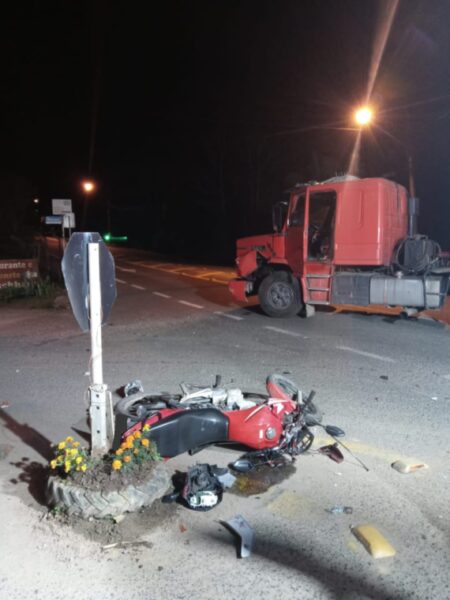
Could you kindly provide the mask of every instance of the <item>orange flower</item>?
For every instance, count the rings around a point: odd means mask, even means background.
[[[115,454],[118,456],[122,455],[124,450],[122,449],[124,448],[120,448],[116,450]]]
[[[150,443],[149,439],[145,438],[144,437],[141,441],[141,443],[144,447],[148,447]]]
[[[127,443],[131,443],[135,440],[134,439],[133,435],[130,435],[126,437],[125,442]]]
[[[112,466],[113,470],[120,470],[122,466],[122,461],[117,459],[112,462]]]
[[[137,431],[133,434],[135,439],[137,439],[141,438],[141,434],[142,435],[140,431]]]
[[[125,457],[124,455],[123,461],[127,463],[131,461],[131,457],[130,455],[126,455]]]

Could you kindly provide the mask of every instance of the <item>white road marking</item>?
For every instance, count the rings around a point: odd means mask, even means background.
[[[131,286],[132,287],[139,290],[146,290],[146,288],[142,286],[135,284],[130,284]]]
[[[171,296],[160,292],[153,292],[154,295],[167,299],[171,298]]]
[[[178,302],[187,306],[199,309],[204,309],[204,306],[199,305],[197,304],[191,303],[187,301],[181,300],[178,301]]]
[[[216,312],[214,314],[225,317],[230,319],[237,320],[242,320],[245,318],[234,315],[231,314],[218,311],[214,311]]]
[[[298,333],[271,326],[265,326],[265,329],[279,333],[287,335],[294,337],[298,337],[304,339],[308,339],[308,337]]]
[[[343,346],[336,346],[336,348],[342,350],[350,352],[371,358],[372,358],[386,362],[390,362],[393,363],[397,362],[394,359],[376,354],[363,351],[349,347]]]
[[[132,268],[128,268],[120,267],[116,265],[116,270],[124,272],[132,273],[136,273],[136,269]]]
[[[127,282],[123,280],[117,278],[114,280],[118,283],[123,284],[127,284]]]

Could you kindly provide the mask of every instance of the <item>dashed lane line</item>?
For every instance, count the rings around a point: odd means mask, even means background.
[[[376,354],[363,351],[353,348],[345,346],[336,346],[337,349],[342,350],[353,353],[385,362],[395,363],[396,361],[394,359]]]
[[[116,278],[115,277],[115,281],[118,283],[123,284],[127,284],[127,282],[123,280]]]
[[[116,265],[116,270],[123,272],[132,273],[136,273],[136,269],[134,268],[130,268],[120,267]]]
[[[160,297],[167,299],[170,299],[171,297],[172,296],[159,292],[155,292],[154,290],[153,294]]]
[[[264,328],[268,330],[273,331],[277,333],[288,335],[292,337],[296,337],[304,339],[309,339],[308,336],[305,336],[301,334],[291,331],[271,326],[265,326]]]
[[[145,291],[146,289],[145,287],[135,284],[130,284],[131,286],[132,287],[139,290]]]
[[[239,316],[226,313],[219,311],[215,311],[215,313],[214,314],[225,317],[230,319],[237,320],[244,320],[244,318]]]
[[[187,301],[182,300],[178,300],[178,302],[184,305],[195,308],[200,309],[204,309],[204,306],[199,305],[197,304],[191,303]]]

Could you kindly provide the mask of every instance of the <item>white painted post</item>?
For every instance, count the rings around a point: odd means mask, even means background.
[[[91,443],[92,456],[101,457],[110,450],[114,434],[114,427],[111,395],[103,381],[102,346],[102,310],[100,276],[99,243],[89,243],[88,247],[90,328],[91,340],[91,384],[89,388],[90,407]]]

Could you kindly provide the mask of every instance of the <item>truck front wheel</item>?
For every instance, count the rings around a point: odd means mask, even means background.
[[[299,282],[293,278],[289,273],[282,271],[270,273],[262,282],[258,292],[261,308],[268,316],[277,318],[288,317],[298,314],[302,307]]]

